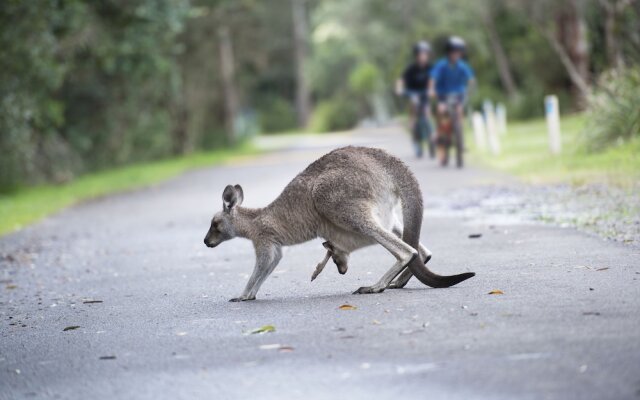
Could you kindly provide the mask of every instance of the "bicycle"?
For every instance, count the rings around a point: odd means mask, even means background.
[[[425,92],[409,93],[406,96],[410,99],[413,112],[415,116],[415,121],[411,130],[417,158],[421,158],[423,155],[423,141],[427,142],[430,158],[435,158],[435,146],[431,137],[432,135],[432,126],[428,116],[428,97],[426,91]]]
[[[438,159],[441,166],[445,167],[449,165],[450,149],[454,145],[456,154],[456,166],[461,169],[464,164],[463,154],[464,152],[464,145],[463,122],[460,115],[459,109],[464,103],[460,95],[448,95],[440,104],[445,103],[445,108],[439,106],[437,115],[438,125],[436,142],[437,146]]]

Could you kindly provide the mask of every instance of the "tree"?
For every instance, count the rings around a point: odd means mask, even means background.
[[[501,82],[505,90],[510,98],[515,98],[518,91],[513,76],[509,60],[505,52],[500,35],[498,34],[495,23],[496,14],[495,9],[495,2],[493,1],[487,4],[484,8],[484,12],[482,12],[482,19],[498,70]]]
[[[296,65],[296,93],[295,100],[298,123],[299,127],[306,127],[309,121],[309,117],[311,112],[311,105],[309,87],[306,76],[305,67],[308,50],[308,28],[306,10],[306,0],[291,0],[292,18],[293,23],[295,63]]]
[[[223,18],[218,19],[217,35],[219,50],[219,57],[221,76],[221,80],[224,94],[226,131],[229,143],[234,143],[235,123],[238,112],[238,100],[235,82],[235,65],[230,30]]]
[[[541,32],[548,42],[562,64],[573,86],[577,106],[582,109],[586,104],[586,99],[590,92],[590,59],[589,55],[590,49],[584,16],[584,9],[586,0],[567,0],[559,2],[548,0],[541,0],[534,2],[523,0],[516,0],[513,4],[522,9],[536,29]]]

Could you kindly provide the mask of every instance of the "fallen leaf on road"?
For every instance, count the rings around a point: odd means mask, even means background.
[[[7,286],[6,284],[6,289],[8,290],[12,290],[17,288],[17,285],[13,284],[8,284]]]
[[[85,299],[87,300],[83,300],[83,304],[88,304],[103,303],[103,301],[101,300]]]
[[[500,295],[504,294],[504,292],[500,290],[496,289],[489,291],[488,294],[491,295]]]
[[[294,348],[290,346],[282,346],[277,350],[280,352],[293,352],[294,350]]]
[[[595,270],[597,271],[602,271],[607,270],[610,268],[608,267],[602,267],[604,268],[599,268]]]
[[[266,345],[261,345],[260,344],[259,349],[264,350],[269,350],[278,349],[282,346],[279,344],[264,344]]]
[[[276,328],[272,325],[264,325],[264,326],[252,330],[246,333],[249,334],[261,334],[271,332],[275,332]]]
[[[81,327],[79,326],[68,326],[63,329],[63,331],[66,331],[75,330]]]
[[[470,234],[469,233],[468,238],[473,239],[482,237],[482,234],[480,233],[472,233],[474,234]]]
[[[338,307],[341,310],[355,310],[358,308],[352,305],[346,304],[344,304]]]
[[[99,360],[112,360],[116,359],[116,356],[110,355],[112,356],[101,356],[100,355]]]

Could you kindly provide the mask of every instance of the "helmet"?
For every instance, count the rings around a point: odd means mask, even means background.
[[[413,47],[413,52],[414,56],[418,55],[420,53],[429,53],[431,52],[431,48],[430,44],[426,41],[420,41],[416,43],[415,43]]]
[[[461,38],[457,36],[452,36],[448,38],[446,46],[446,52],[448,53],[454,51],[465,51],[466,49],[466,45],[465,41]]]

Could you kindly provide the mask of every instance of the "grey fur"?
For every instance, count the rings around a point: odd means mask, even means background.
[[[349,254],[357,249],[377,243],[386,248],[397,260],[388,272],[373,286],[360,288],[354,293],[379,293],[386,289],[400,273],[402,280],[395,287],[402,287],[414,275],[422,282],[433,287],[447,287],[474,276],[472,272],[453,276],[440,276],[433,273],[423,264],[430,253],[426,248],[421,250],[419,240],[423,209],[420,188],[415,178],[406,165],[383,150],[363,147],[345,147],[328,153],[311,164],[288,184],[279,197],[266,207],[256,209],[240,207],[244,197],[242,188],[238,185],[226,187],[223,193],[223,210],[215,214],[204,242],[209,248],[235,237],[243,237],[252,241],[256,252],[256,265],[242,295],[230,301],[253,300],[263,282],[276,267],[282,255],[281,247],[297,244],[321,237],[328,241],[328,251],[341,272],[346,272]],[[318,265],[318,273],[325,267]],[[402,273],[408,267],[411,273]]]

